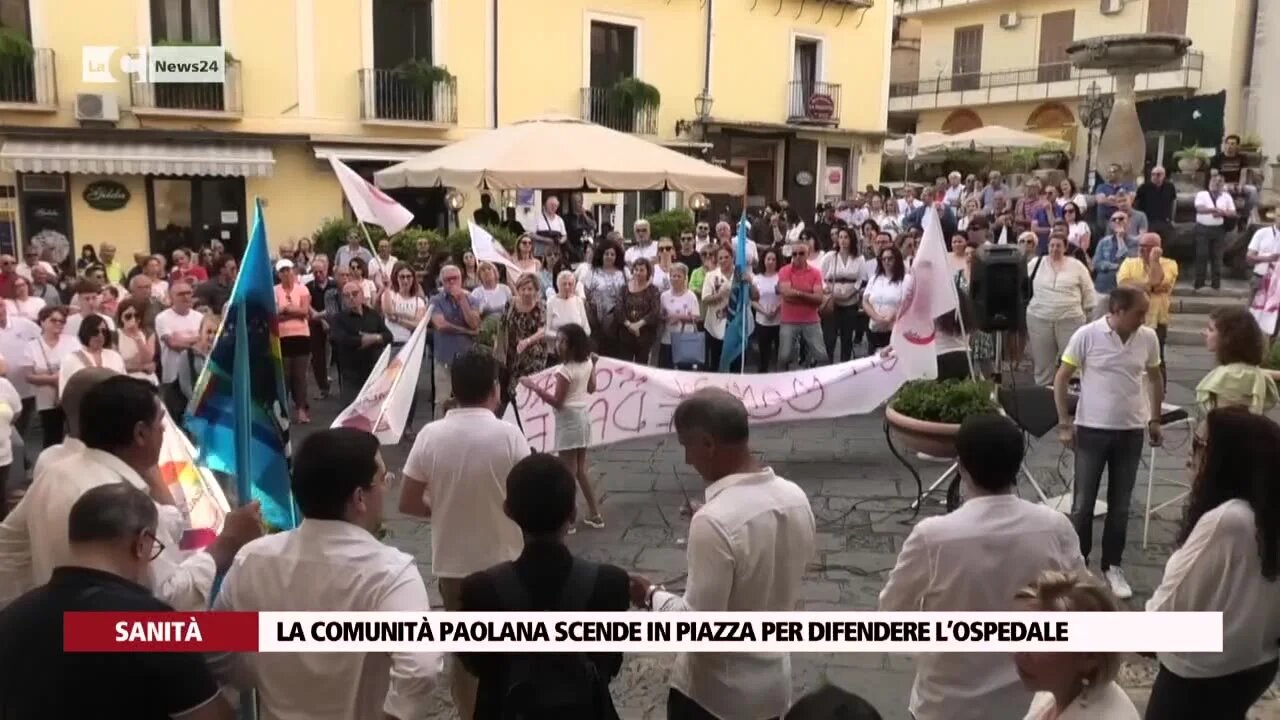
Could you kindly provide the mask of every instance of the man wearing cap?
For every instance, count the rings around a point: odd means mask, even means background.
[[[1177,278],[1178,266],[1174,260],[1163,257],[1161,237],[1156,233],[1148,232],[1139,237],[1139,256],[1124,259],[1117,273],[1117,284],[1128,285],[1144,290],[1148,294],[1149,302],[1145,325],[1155,330],[1159,344],[1162,378],[1167,388],[1167,374],[1165,370],[1165,346],[1170,316],[1172,290]]]

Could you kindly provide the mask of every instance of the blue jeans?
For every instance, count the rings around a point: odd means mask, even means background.
[[[1077,426],[1075,441],[1075,474],[1071,515],[1071,520],[1079,538],[1081,552],[1087,563],[1092,544],[1094,506],[1098,496],[1104,467],[1108,472],[1107,511],[1103,528],[1101,570],[1120,565],[1126,539],[1130,505],[1144,443],[1143,429],[1121,430],[1101,429]]]
[[[820,322],[802,324],[786,323],[780,324],[779,339],[780,344],[778,362],[778,371],[787,371],[794,356],[797,336],[807,347],[808,356],[815,366],[826,365],[828,361],[828,357],[823,338]]]

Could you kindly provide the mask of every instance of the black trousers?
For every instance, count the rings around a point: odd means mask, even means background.
[[[756,324],[755,334],[759,355],[758,368],[761,373],[767,373],[776,365],[779,347],[780,325],[769,326]]]
[[[51,447],[62,443],[65,437],[65,412],[59,407],[42,410],[38,412],[41,423],[43,448]]]
[[[836,362],[835,348],[838,339],[840,346],[840,362],[846,362],[852,359],[855,333],[857,324],[857,305],[841,306],[837,305],[832,308],[832,312],[824,319],[823,328],[824,339],[828,357],[832,362]]]
[[[889,346],[892,334],[891,331],[882,332],[878,331],[868,330],[868,354],[873,354],[880,349]]]
[[[667,720],[719,720],[716,716],[708,712],[690,698],[674,688],[669,688],[667,715]]]
[[[1201,720],[1208,717],[1217,720],[1244,720],[1247,711],[1262,695],[1276,676],[1279,660],[1273,660],[1268,663],[1229,675],[1211,678],[1184,678],[1176,675],[1162,665],[1154,682],[1144,720]]]
[[[952,380],[963,380],[972,378],[967,353],[963,351],[953,351],[937,355],[937,381]]]
[[[715,338],[708,333],[705,340],[707,355],[707,372],[719,372],[721,354],[723,347],[723,340]]]
[[[1160,324],[1155,328],[1158,340],[1161,364],[1160,367],[1162,374],[1162,380],[1163,388],[1167,391],[1168,376],[1165,349],[1166,345],[1168,328],[1167,324]]]

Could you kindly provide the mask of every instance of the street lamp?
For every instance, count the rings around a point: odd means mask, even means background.
[[[455,225],[460,227],[459,212],[465,204],[465,196],[456,189],[450,189],[446,195],[445,201],[452,213]]]
[[[697,95],[694,99],[695,111],[695,119],[691,120],[677,120],[675,129],[677,135],[691,131],[697,125],[704,124],[709,117],[713,103],[713,99],[704,90]]]
[[[1109,115],[1114,99],[1112,95],[1103,95],[1097,82],[1093,81],[1089,86],[1085,95],[1081,100],[1078,106],[1078,116],[1082,125],[1087,129],[1087,139],[1085,169],[1085,177],[1086,189],[1091,190],[1092,186],[1090,179],[1092,175],[1092,153],[1094,132],[1103,125]]]

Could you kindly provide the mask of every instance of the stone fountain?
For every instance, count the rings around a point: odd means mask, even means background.
[[[1120,165],[1123,179],[1131,183],[1142,172],[1145,158],[1146,140],[1136,111],[1135,80],[1137,74],[1175,67],[1180,63],[1191,43],[1190,38],[1176,34],[1147,33],[1101,36],[1076,41],[1066,48],[1066,53],[1074,66],[1081,69],[1104,69],[1114,78],[1114,103],[1098,145],[1095,167],[1104,169],[1113,164]]]

